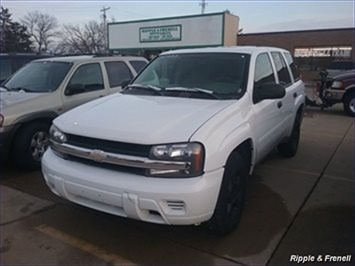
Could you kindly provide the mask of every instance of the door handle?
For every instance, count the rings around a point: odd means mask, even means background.
[[[293,95],[294,98],[298,97],[297,96],[297,92],[294,92]]]
[[[281,101],[280,100],[277,104],[277,107],[280,109],[282,106],[283,105]]]
[[[99,95],[99,98],[103,97],[103,95]]]

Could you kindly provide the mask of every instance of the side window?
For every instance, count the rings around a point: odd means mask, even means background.
[[[110,87],[116,87],[121,86],[122,82],[125,80],[131,80],[132,76],[131,72],[128,67],[124,62],[112,61],[114,62],[105,62],[105,65],[108,76]]]
[[[285,57],[287,62],[290,67],[292,73],[295,81],[296,81],[300,79],[300,75],[299,71],[297,67],[293,61],[292,56],[288,53],[284,53]]]
[[[270,59],[267,53],[263,53],[258,56],[256,60],[255,70],[254,81],[254,89],[258,88],[261,85],[265,83],[275,82],[275,79]]]
[[[271,53],[275,66],[279,79],[279,83],[284,86],[291,84],[291,79],[290,74],[286,65],[286,64],[283,59],[281,53],[277,52],[271,52]]]
[[[130,62],[130,63],[137,73],[139,73],[142,68],[146,66],[147,62],[139,60],[133,60],[128,62]]]
[[[99,63],[93,63],[89,64],[86,64],[79,67],[71,78],[67,86],[65,94],[69,95],[88,92],[105,89],[104,88],[103,78],[102,74],[101,67]]]

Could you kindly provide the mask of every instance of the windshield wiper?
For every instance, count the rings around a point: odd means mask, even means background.
[[[131,88],[147,90],[155,91],[153,92],[160,94],[158,95],[162,95],[161,91],[165,90],[164,88],[160,88],[155,86],[150,85],[136,84],[131,84],[127,86],[123,91],[123,92]]]
[[[213,98],[218,99],[222,99],[212,91],[199,88],[193,87],[194,88],[177,87],[170,87],[172,88],[167,88],[164,90],[169,91],[177,91],[186,92],[199,93],[206,94],[213,97]]]

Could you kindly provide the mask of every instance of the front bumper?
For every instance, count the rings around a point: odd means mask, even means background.
[[[49,148],[42,159],[42,171],[47,184],[54,193],[73,202],[108,213],[154,223],[183,225],[196,224],[209,220],[214,212],[221,184],[224,169],[222,168],[199,177],[179,179],[169,178],[158,178],[148,177],[105,169],[63,159],[59,157]]]

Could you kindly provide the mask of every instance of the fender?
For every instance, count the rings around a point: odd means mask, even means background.
[[[348,91],[354,88],[355,88],[355,84],[353,84],[345,88],[345,91]]]
[[[252,147],[254,147],[254,142],[253,131],[249,122],[254,115],[250,104],[247,103],[249,97],[245,97],[230,105],[215,116],[206,123],[197,131],[191,136],[190,141],[196,141],[205,144],[205,172],[213,171],[224,167],[231,152],[236,149],[239,145],[247,140],[251,140]],[[256,155],[255,148],[254,150],[253,148],[251,158],[251,165],[255,165]]]
[[[25,123],[38,119],[48,119],[52,120],[58,116],[58,115],[60,115],[53,111],[39,111],[41,112],[37,112],[26,114],[17,118],[13,123],[14,124],[21,124]]]

